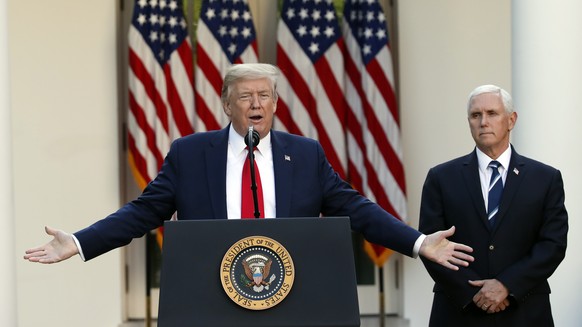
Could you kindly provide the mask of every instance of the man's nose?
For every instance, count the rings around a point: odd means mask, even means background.
[[[260,107],[259,95],[257,94],[253,94],[255,95],[251,95],[251,108],[255,109]]]

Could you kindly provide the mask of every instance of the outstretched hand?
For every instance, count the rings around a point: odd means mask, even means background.
[[[454,226],[446,230],[436,232],[427,236],[420,247],[419,254],[426,258],[452,270],[458,270],[460,266],[468,266],[469,262],[473,262],[474,258],[466,253],[470,253],[474,250],[466,245],[449,241],[447,238],[453,235],[455,231],[455,227]]]
[[[78,253],[79,253],[77,246],[74,241],[72,235],[60,230],[53,229],[49,227],[45,227],[45,232],[49,235],[53,236],[53,239],[49,242],[39,247],[26,250],[25,252],[24,259],[32,262],[36,262],[45,264],[56,263],[67,259]]]

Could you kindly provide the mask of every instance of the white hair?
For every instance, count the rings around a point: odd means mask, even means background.
[[[514,110],[513,101],[511,95],[505,90],[495,85],[482,85],[475,88],[470,94],[468,100],[467,107],[467,111],[470,112],[472,99],[476,96],[486,93],[497,93],[501,98],[506,112],[511,114]]]

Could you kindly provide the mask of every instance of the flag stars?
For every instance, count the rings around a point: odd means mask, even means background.
[[[136,2],[133,26],[137,28],[152,51],[159,63],[163,64],[175,49],[187,36],[186,27],[187,29],[187,23],[182,14],[179,3],[174,0],[137,0]],[[169,8],[179,9],[173,12]]]
[[[154,25],[158,23],[158,15],[153,14],[149,16],[151,17],[150,18],[149,20],[152,25]]]
[[[313,41],[309,47],[309,51],[313,54],[318,53],[319,51],[319,47],[317,43],[313,43]]]
[[[327,11],[325,15],[325,19],[329,22],[334,21],[335,19],[335,13],[333,11],[329,10],[330,11]]]
[[[244,11],[243,15],[242,16],[242,17],[245,22],[249,22],[252,18],[252,17],[249,11]]]
[[[371,52],[371,46],[367,44],[362,47],[362,53],[365,55],[369,55]]]
[[[237,48],[236,44],[232,43],[231,44],[228,48],[228,51],[232,54],[236,53]]]
[[[328,26],[328,28],[327,26],[324,32],[325,35],[329,38],[333,37],[335,34],[334,29],[332,27]]]
[[[137,19],[137,22],[141,25],[143,25],[147,21],[144,14],[140,14]]]
[[[236,38],[237,35],[238,37],[239,32],[238,34],[238,29],[235,27],[231,27],[230,31],[229,32],[229,33],[232,38]]]
[[[225,36],[227,33],[227,27],[223,25],[221,25],[218,30],[219,35],[221,36]]]
[[[152,42],[156,42],[158,39],[158,33],[154,31],[151,31],[150,36],[151,37],[149,37]]]
[[[385,16],[383,12],[380,12],[378,15],[378,20],[380,23],[384,23],[386,20]]]
[[[224,9],[220,11],[222,12],[221,13],[220,15],[221,19],[225,20],[226,19],[229,17],[228,10],[229,9]]]
[[[244,38],[248,38],[252,36],[252,32],[250,28],[246,27],[244,28],[243,29],[243,30],[241,34]]]
[[[321,20],[321,12],[318,10],[314,10],[312,14],[312,18],[316,23],[320,18]]]
[[[170,17],[169,23],[172,28],[173,28],[178,24],[177,19],[175,16],[171,16],[173,17]]]
[[[307,30],[306,26],[300,25],[298,29],[297,30],[297,34],[298,34],[302,37],[307,34],[307,33],[306,29]]]
[[[282,18],[299,42],[302,48],[312,61],[317,60],[328,48],[332,46],[340,36],[336,13],[331,0],[297,0],[286,2],[284,5]]]
[[[376,33],[376,37],[381,40],[387,38],[386,34],[386,30],[382,29],[379,29]]]
[[[169,40],[170,43],[173,44],[177,43],[177,35],[173,33],[170,33]]]
[[[364,31],[364,36],[367,40],[368,39],[373,36],[373,32],[371,28],[366,28]]]
[[[252,24],[252,15],[245,0],[217,0],[213,1],[203,2],[203,7],[205,11],[209,8],[213,9],[215,14],[212,20],[203,15],[201,18],[221,45],[223,51],[232,63],[237,58],[244,49],[246,49],[246,45],[240,42],[253,42],[255,35],[254,27]]]
[[[209,8],[206,13],[207,14],[205,14],[208,20],[212,20],[216,15],[215,11],[213,10],[215,9]]]
[[[315,26],[313,26],[310,31],[310,33],[313,38],[317,38],[320,34],[320,32],[319,27]]]
[[[173,11],[177,9],[178,7],[178,6],[175,0],[171,0],[173,1],[170,1],[169,8]]]
[[[232,20],[235,21],[240,18],[239,13],[239,11],[237,10],[233,10],[231,14],[231,16],[230,14]]]

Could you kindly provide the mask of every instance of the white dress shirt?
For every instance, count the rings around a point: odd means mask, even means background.
[[[226,182],[226,192],[227,214],[228,219],[241,219],[241,203],[242,171],[247,155],[246,145],[243,137],[236,132],[231,124],[229,132],[227,161]],[[255,152],[255,159],[260,175],[263,193],[264,211],[264,218],[272,218],[276,217],[275,186],[271,139],[271,134],[269,133],[260,141]]]
[[[485,205],[486,212],[488,212],[488,203],[489,185],[492,173],[492,170],[488,167],[490,162],[493,160],[499,161],[500,165],[498,169],[500,174],[502,178],[503,185],[505,185],[506,178],[509,165],[511,157],[511,145],[496,159],[492,159],[476,147],[477,160],[478,158],[479,172],[482,193]]]

